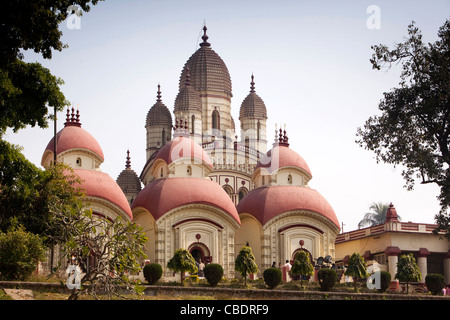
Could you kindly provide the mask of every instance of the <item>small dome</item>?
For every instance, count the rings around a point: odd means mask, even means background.
[[[158,84],[157,100],[155,104],[151,107],[147,114],[146,123],[146,127],[149,126],[161,125],[162,126],[172,127],[172,118],[171,114],[169,110],[162,102],[161,98],[160,85]]]
[[[74,172],[82,181],[80,188],[82,188],[84,193],[86,196],[100,198],[108,201],[116,205],[122,210],[132,219],[132,214],[130,206],[122,190],[116,182],[107,174],[99,171],[83,169],[75,169]]]
[[[215,182],[209,179],[195,178],[164,178],[155,180],[149,184],[141,191],[132,204],[132,209],[142,207],[149,211],[156,221],[169,211],[179,207],[191,204],[200,204],[212,206],[220,209],[226,212],[234,220],[240,224],[239,216],[233,203],[227,193]]]
[[[309,177],[310,180],[312,177],[311,171],[305,160],[297,153],[293,150],[289,148],[288,139],[285,133],[283,137],[281,129],[280,128],[279,141],[274,144],[273,148],[268,151],[260,160],[255,167],[255,171],[259,168],[264,168],[270,172],[268,173],[272,173],[283,167],[295,167],[300,169],[306,173]]]
[[[206,26],[202,29],[204,30],[203,41],[200,45],[200,47],[187,61],[182,71],[179,82],[179,89],[181,90],[185,85],[185,78],[189,68],[191,84],[197,92],[208,91],[212,91],[223,94],[231,98],[232,97],[231,78],[227,67],[224,62],[216,52],[211,49],[210,45],[207,41],[208,37],[206,34]]]
[[[266,186],[254,189],[245,197],[240,201],[237,207],[238,214],[247,213],[253,215],[263,226],[270,220],[283,213],[296,210],[303,210],[312,212],[320,215],[332,222],[339,230],[340,227],[339,222],[333,209],[323,196],[315,190],[307,187],[293,186]]]
[[[135,193],[137,194],[142,189],[141,184],[141,182],[134,170],[131,169],[130,159],[129,155],[129,151],[127,151],[127,158],[126,165],[125,169],[121,172],[116,180],[117,183],[120,187],[124,193]]]
[[[200,98],[197,91],[191,86],[190,80],[189,67],[187,70],[185,84],[180,90],[177,96],[175,101],[174,112],[191,110],[194,111],[202,111],[202,107]]]
[[[198,161],[200,163],[204,163],[212,168],[213,166],[210,158],[203,148],[199,144],[193,140],[186,136],[176,136],[176,137],[162,147],[158,152],[155,158],[154,163],[159,159],[164,160],[168,165],[175,161],[179,159],[186,158],[191,158],[193,162]]]
[[[79,119],[79,112],[75,115],[73,107],[71,115],[69,108],[67,111],[67,116],[64,128],[59,131],[56,136],[57,142],[57,154],[73,149],[83,149],[93,153],[103,161],[104,161],[104,154],[99,144],[95,138],[85,130],[81,126]],[[48,155],[54,153],[54,136],[48,144],[42,156],[41,165],[44,166],[44,162]]]
[[[251,88],[250,92],[244,100],[241,105],[240,109],[240,113],[239,120],[247,117],[254,118],[267,119],[267,112],[266,107],[262,99],[256,94],[254,84],[254,77],[252,74]]]

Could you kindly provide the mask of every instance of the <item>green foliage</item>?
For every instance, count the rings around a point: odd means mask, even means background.
[[[402,282],[407,282],[407,293],[409,293],[408,282],[418,282],[421,278],[421,274],[418,266],[412,253],[408,253],[410,254],[405,254],[400,256],[397,265],[397,273],[395,274],[395,278]]]
[[[354,286],[354,290],[357,291],[357,286],[356,288],[357,281],[363,279],[365,279],[370,276],[367,272],[367,265],[362,256],[358,253],[353,253],[351,257],[350,258],[347,269],[345,272],[345,275],[353,277]]]
[[[388,203],[375,202],[371,204],[369,208],[371,211],[365,214],[363,218],[358,224],[358,228],[362,228],[368,226],[373,226],[383,224],[385,223],[387,210],[389,207],[389,203]],[[401,216],[398,216],[398,219],[401,220]]]
[[[244,277],[245,286],[247,286],[247,275],[250,274],[256,273],[259,271],[257,265],[255,261],[255,258],[250,247],[246,246],[243,246],[238,255],[235,261],[235,271],[239,272],[240,273],[242,277]]]
[[[363,128],[358,128],[357,134],[360,139],[356,141],[361,146],[374,152],[376,156],[376,160],[396,166],[400,165],[405,168],[402,173],[407,188],[411,191],[417,178],[424,184],[432,183],[438,185],[440,189],[439,197],[441,209],[435,218],[439,226],[437,230],[444,230],[450,240],[449,214],[448,210],[450,206],[450,151],[449,147],[450,133],[450,20],[446,20],[438,32],[438,40],[433,43],[423,43],[421,31],[412,22],[408,27],[408,36],[403,43],[398,43],[392,51],[385,45],[372,46],[374,52],[371,61],[373,68],[379,70],[384,67],[390,68],[392,64],[402,64],[399,86],[384,94],[384,98],[379,105],[381,115],[370,117],[366,122]]]
[[[157,263],[149,263],[144,266],[143,270],[143,274],[146,281],[151,285],[157,282],[162,276],[163,270],[161,265]]]
[[[12,128],[15,133],[28,125],[33,127],[37,125],[42,128],[47,128],[49,118],[48,111],[48,105],[60,111],[68,104],[63,94],[60,90],[60,86],[64,84],[63,80],[52,75],[49,70],[38,63],[26,63],[18,59],[0,69],[0,106],[0,137],[4,134],[7,128]]]
[[[17,219],[13,219],[10,227],[6,233],[0,232],[0,280],[27,280],[35,270],[39,261],[43,259],[45,251],[42,240],[39,236],[26,231],[22,226],[17,224]]]
[[[215,287],[220,281],[223,277],[224,272],[223,268],[220,264],[216,264],[212,263],[207,265],[206,265],[204,269],[204,275],[209,284],[213,287]]]
[[[391,279],[391,275],[389,272],[385,271],[380,271],[380,278],[381,284],[380,282],[380,287],[379,291],[382,292],[386,292],[389,287],[390,287]]]
[[[267,269],[263,272],[263,276],[265,284],[270,288],[268,289],[273,289],[279,285],[281,283],[282,279],[282,274],[280,269],[273,267]]]
[[[184,272],[196,273],[198,271],[198,267],[196,265],[195,260],[189,252],[185,249],[177,249],[173,257],[168,261],[167,267],[175,272],[180,272],[181,274],[181,282],[182,284],[184,279],[183,276]]]
[[[445,288],[445,280],[443,275],[439,274],[428,274],[425,278],[425,283],[428,289],[433,295],[437,295],[442,293],[442,289]]]
[[[318,272],[317,277],[318,275],[318,281],[322,292],[323,291],[330,291],[334,286],[337,281],[338,280],[336,271],[332,269],[326,268],[321,268]]]
[[[142,287],[129,279],[129,274],[140,272],[141,267],[138,260],[146,257],[144,250],[147,239],[145,233],[139,225],[129,221],[124,221],[121,217],[111,220],[94,214],[90,211],[74,210],[66,212],[54,212],[53,228],[61,232],[51,235],[51,240],[55,243],[60,243],[61,261],[68,261],[73,259],[84,270],[85,274],[81,280],[81,290],[74,289],[69,299],[76,299],[81,292],[86,292],[97,298],[97,293],[101,291],[110,297],[115,296],[121,297],[120,286],[137,294],[142,293]],[[61,264],[52,271],[56,272]]]
[[[0,137],[4,134],[5,130],[9,127],[16,131],[28,125],[34,126],[47,127],[49,117],[47,113],[48,106],[61,111],[68,103],[59,87],[64,83],[61,79],[52,75],[49,70],[38,63],[27,63],[22,61],[27,50],[31,50],[42,55],[46,59],[51,59],[53,50],[60,51],[67,46],[62,43],[60,39],[62,35],[59,25],[67,18],[69,14],[86,12],[90,11],[90,4],[95,5],[99,0],[86,0],[64,1],[53,0],[49,1],[4,1],[0,3],[0,9],[2,22],[0,26]]]
[[[295,257],[291,272],[294,275],[300,275],[300,280],[302,288],[303,286],[303,277],[313,275],[314,271],[314,269],[310,260],[309,255],[308,253],[304,251],[300,251]]]

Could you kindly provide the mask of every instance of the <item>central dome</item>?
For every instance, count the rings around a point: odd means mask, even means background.
[[[216,52],[210,48],[210,42],[207,42],[208,37],[206,34],[206,26],[202,29],[204,30],[203,41],[200,45],[200,47],[188,60],[184,66],[180,77],[179,86],[180,91],[185,85],[185,79],[189,69],[191,83],[195,90],[199,92],[209,91],[213,91],[217,93],[224,94],[231,98],[232,96],[231,78],[227,67],[224,62]]]

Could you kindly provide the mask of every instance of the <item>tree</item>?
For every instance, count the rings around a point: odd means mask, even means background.
[[[196,265],[195,260],[189,252],[185,249],[177,249],[173,257],[169,261],[167,267],[175,272],[180,272],[181,280],[180,280],[183,285],[184,275],[185,272],[195,273],[198,271],[198,267]]]
[[[44,258],[44,247],[42,239],[38,236],[27,231],[18,223],[16,218],[12,218],[11,225],[6,233],[0,232],[0,279],[5,280],[27,280],[34,270],[35,271],[39,261]]]
[[[68,212],[52,211],[54,216],[52,223],[54,228],[61,232],[51,236],[53,241],[61,244],[61,251],[60,262],[53,272],[57,272],[66,260],[69,264],[69,270],[81,269],[84,274],[78,282],[73,285],[68,283],[68,287],[73,290],[68,300],[76,300],[81,293],[85,292],[97,298],[99,292],[106,294],[109,298],[113,296],[122,297],[123,288],[136,294],[142,294],[142,287],[130,280],[129,274],[140,271],[139,260],[145,258],[144,247],[147,240],[141,227],[132,222],[123,220],[119,217],[113,220],[95,215],[91,210],[84,210],[80,209]]]
[[[408,287],[409,282],[418,282],[421,278],[421,274],[418,266],[412,253],[408,253],[410,254],[405,254],[400,256],[397,265],[397,273],[395,274],[395,278],[402,282],[406,282],[407,293],[409,293],[409,285]]]
[[[313,275],[314,271],[314,269],[309,258],[309,254],[304,251],[300,251],[295,257],[293,265],[291,270],[292,274],[296,275],[300,275],[300,282],[303,289],[303,277],[305,277]]]
[[[48,105],[61,111],[68,103],[59,88],[63,83],[62,79],[52,75],[49,70],[38,63],[27,63],[23,61],[25,50],[32,50],[41,55],[45,59],[52,59],[52,50],[60,51],[68,46],[60,41],[63,32],[59,28],[60,23],[64,21],[69,15],[74,13],[81,14],[90,10],[90,0],[61,1],[56,0],[39,2],[23,0],[19,1],[2,1],[0,7],[0,59],[0,136],[4,133],[7,127],[11,127],[15,131],[28,125],[46,127],[48,122],[47,111]],[[92,5],[97,4],[98,0],[93,0]]]
[[[384,223],[386,219],[386,214],[388,207],[389,209],[389,204],[387,203],[377,202],[379,203],[373,202],[369,208],[371,212],[366,213],[363,218],[358,224],[358,228],[362,228],[366,226],[373,226],[377,225],[384,224]],[[399,220],[401,220],[400,216],[398,216]]]
[[[345,270],[345,274],[346,276],[350,276],[353,278],[354,286],[354,290],[356,293],[357,289],[357,281],[362,279],[366,279],[369,275],[367,271],[367,267],[366,263],[363,258],[359,253],[353,253],[349,260],[348,266],[346,272]]]
[[[38,168],[24,157],[19,148],[0,139],[0,184],[1,188],[0,199],[0,230],[6,230],[9,225],[10,217],[16,217],[19,223],[24,226],[27,231],[44,236],[48,236],[50,232],[58,233],[60,230],[54,230],[48,225],[51,218],[51,211],[63,211],[70,210],[78,206],[79,198],[83,193],[81,189],[72,187],[77,183],[81,183],[79,177],[74,174],[71,168],[63,164],[58,164],[53,166],[46,170],[42,170]]]
[[[255,258],[252,252],[251,247],[247,246],[243,246],[238,255],[235,261],[235,271],[239,272],[244,279],[245,287],[247,287],[247,283],[246,278],[248,274],[251,274],[256,273],[259,271],[257,265],[255,261]]]
[[[402,43],[397,44],[392,51],[385,45],[372,46],[374,53],[370,61],[374,69],[379,70],[383,67],[390,68],[394,62],[402,65],[399,86],[384,94],[384,99],[380,101],[379,108],[382,114],[371,117],[366,121],[363,128],[358,128],[357,133],[359,145],[375,153],[377,162],[381,161],[396,166],[401,164],[404,168],[402,173],[407,189],[412,190],[417,177],[424,184],[437,184],[440,188],[439,200],[441,208],[434,218],[439,226],[436,231],[445,230],[450,240],[449,214],[450,202],[450,147],[449,143],[450,127],[450,20],[447,20],[437,33],[439,38],[436,42],[426,45],[422,40],[422,35],[413,21],[408,27],[409,37]]]

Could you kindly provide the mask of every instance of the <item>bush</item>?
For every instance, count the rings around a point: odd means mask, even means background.
[[[218,264],[211,263],[211,264],[206,265],[204,269],[204,275],[209,284],[213,287],[215,287],[219,282],[222,278],[224,272],[222,266]]]
[[[323,268],[319,270],[317,275],[321,291],[330,291],[333,287],[337,281],[337,274],[335,270],[333,269]]]
[[[263,276],[265,284],[270,288],[268,289],[273,289],[279,285],[281,283],[282,279],[282,275],[281,270],[277,268],[272,267],[267,269],[263,272]]]
[[[386,292],[387,290],[390,286],[391,280],[391,276],[389,272],[385,271],[380,271],[380,278],[381,284],[380,282],[380,287],[379,291],[382,292]]]
[[[39,236],[26,231],[23,226],[18,224],[16,220],[13,219],[11,227],[8,229],[7,233],[2,233],[0,230],[0,280],[17,280],[22,281],[28,279],[36,269],[38,262],[44,258],[45,248],[43,244],[43,240]]]
[[[428,274],[425,278],[425,283],[428,289],[433,295],[437,295],[441,293],[443,288],[445,287],[445,282],[444,277],[440,274]]]
[[[143,269],[143,272],[145,280],[151,285],[155,283],[161,278],[163,271],[162,267],[160,264],[154,263],[149,263],[151,264],[146,264]]]

